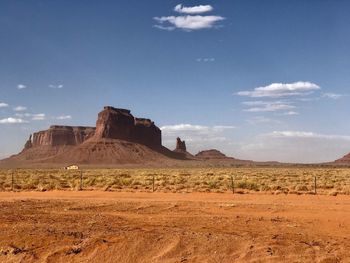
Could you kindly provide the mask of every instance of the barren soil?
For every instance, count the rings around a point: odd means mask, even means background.
[[[49,192],[21,192],[17,193],[5,192],[0,193],[0,262],[350,262],[350,196],[275,195],[255,194],[240,195],[207,193],[174,194],[170,193],[141,193],[85,191],[81,192],[65,191],[53,191]]]

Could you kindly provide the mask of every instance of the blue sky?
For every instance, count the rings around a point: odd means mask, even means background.
[[[97,113],[106,105],[129,108],[135,116],[152,118],[162,129],[164,145],[174,149],[176,135],[187,141],[189,150],[194,153],[207,148],[218,148],[227,154],[241,159],[272,160],[296,162],[321,162],[335,159],[350,151],[349,99],[350,67],[350,2],[326,0],[310,1],[252,1],[167,1],[161,0],[139,1],[134,0],[122,1],[26,1],[2,0],[0,7],[0,158],[19,152],[30,133],[46,128],[53,124],[80,125],[95,125]]]

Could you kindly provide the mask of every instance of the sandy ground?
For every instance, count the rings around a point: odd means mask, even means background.
[[[243,195],[194,193],[190,194],[101,192],[95,191],[67,192],[24,192],[16,193],[0,192],[0,262],[193,262],[350,262],[350,196],[274,195],[252,194]]]

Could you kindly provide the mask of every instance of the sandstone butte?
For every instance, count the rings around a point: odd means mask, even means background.
[[[187,152],[185,142],[178,138],[176,148],[173,152],[162,145],[162,134],[160,129],[150,119],[134,117],[129,110],[107,106],[97,116],[96,127],[68,126],[53,125],[47,130],[36,132],[31,135],[25,144],[23,149],[20,153],[2,161],[2,163],[15,163],[66,164],[70,163],[83,164],[133,164],[156,163],[165,164],[170,161],[175,160],[196,160],[194,156]]]
[[[178,159],[182,159],[186,158],[182,154],[171,151],[162,145],[162,141],[161,130],[150,119],[134,117],[129,110],[106,106],[98,115],[96,123],[96,127],[70,126],[65,126],[53,125],[47,130],[37,132],[31,135],[25,144],[24,148],[19,154],[12,156],[2,162],[64,163],[93,164],[120,164],[153,162],[157,160]]]
[[[252,161],[239,160],[225,155],[219,151],[214,149],[199,152],[195,156],[188,152],[186,147],[186,143],[177,137],[176,148],[172,151],[162,145],[162,132],[150,119],[134,117],[129,110],[106,106],[98,115],[95,127],[71,126],[66,126],[52,125],[48,130],[40,131],[30,135],[21,152],[6,159],[0,161],[0,165],[20,167],[29,164],[39,165],[52,164],[77,164],[106,165],[141,164],[174,165],[174,161],[191,160],[197,162],[205,162],[210,161],[222,164],[224,162],[247,164],[252,163]],[[350,154],[338,160],[335,163],[344,164],[350,163]]]

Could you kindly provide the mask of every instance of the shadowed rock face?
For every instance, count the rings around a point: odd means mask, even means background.
[[[98,119],[96,125],[96,132],[94,138],[97,139],[119,139],[128,141],[135,142],[145,145],[152,148],[161,148],[161,130],[149,119],[140,118],[136,118],[131,114],[129,110],[124,109],[120,109],[108,106],[103,108],[105,109],[98,114]]]
[[[186,145],[185,141],[182,141],[178,136],[176,144],[176,148],[175,151],[180,152],[185,152],[187,151],[186,146]]]
[[[95,128],[91,127],[86,127],[56,126],[52,126],[47,130],[38,132],[31,135],[29,139],[26,143],[24,148],[29,149],[33,147],[44,146],[57,146],[78,145],[82,143],[93,136],[95,132]]]
[[[152,148],[161,148],[161,131],[150,119],[140,118],[136,118],[131,114],[129,110],[123,109],[119,109],[107,106],[98,115],[96,127],[81,127],[61,126],[55,125],[50,127],[48,130],[37,132],[30,136],[24,147],[25,150],[41,146],[74,146],[79,145],[92,137],[96,140],[103,139],[118,139],[142,144]]]

